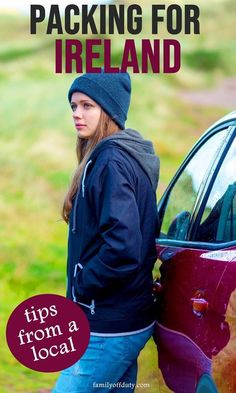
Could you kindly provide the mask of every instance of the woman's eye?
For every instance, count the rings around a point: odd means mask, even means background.
[[[89,103],[84,103],[84,108],[87,109],[93,106]]]
[[[73,112],[76,110],[76,105],[75,104],[71,104],[71,108]]]

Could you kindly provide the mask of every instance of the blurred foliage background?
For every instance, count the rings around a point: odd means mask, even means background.
[[[57,374],[38,373],[21,366],[10,353],[5,340],[5,327],[10,314],[20,302],[33,295],[47,292],[65,295],[65,275],[67,227],[60,219],[60,211],[65,192],[76,164],[75,151],[76,136],[67,99],[67,91],[75,75],[54,74],[54,43],[56,35],[48,36],[44,33],[46,24],[42,24],[37,35],[29,35],[29,17],[16,13],[0,12],[0,86],[1,90],[0,125],[1,150],[0,161],[1,169],[0,188],[0,234],[1,238],[0,263],[1,282],[0,295],[1,308],[0,385],[1,393],[17,392],[32,393],[48,392],[56,380]],[[164,22],[159,36],[150,36],[151,12],[151,1],[137,1],[143,7],[143,31],[137,38],[130,35],[105,37],[112,39],[113,64],[120,64],[125,38],[135,38],[139,55],[141,38],[175,38],[182,43],[182,66],[178,73],[170,75],[148,73],[132,75],[133,88],[131,105],[127,126],[138,129],[146,137],[152,140],[161,161],[161,168],[158,199],[192,145],[212,122],[236,107],[236,30],[235,26],[236,4],[234,0],[212,0],[208,2],[200,0],[193,2],[201,7],[201,35],[167,35]],[[136,390],[142,392],[168,392],[157,370],[157,355],[154,343],[150,340],[140,357],[138,382],[149,383],[151,387]],[[90,36],[73,37],[83,41]],[[71,38],[64,34],[58,38]],[[119,2],[128,5],[131,1]],[[166,6],[172,2],[165,1]]]

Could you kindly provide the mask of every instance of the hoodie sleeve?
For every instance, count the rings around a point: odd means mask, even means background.
[[[99,225],[99,231],[102,238],[102,244],[97,255],[87,263],[77,276],[75,286],[79,295],[89,297],[101,294],[106,289],[116,283],[133,275],[140,266],[142,237],[140,227],[140,218],[135,196],[135,183],[134,176],[128,167],[118,161],[111,160],[106,165],[100,175],[96,177],[95,183],[90,191],[94,209]]]

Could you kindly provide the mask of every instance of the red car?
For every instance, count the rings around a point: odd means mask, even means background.
[[[214,392],[227,393],[236,392],[236,221],[236,111],[226,116],[209,128],[192,149],[177,172],[160,201],[158,207],[160,219],[160,234],[156,242],[158,257],[160,264],[160,280],[155,284],[156,292],[157,322],[155,339],[158,347],[159,365],[167,386],[176,393],[207,393]]]

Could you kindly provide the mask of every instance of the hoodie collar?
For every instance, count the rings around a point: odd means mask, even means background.
[[[129,128],[129,129],[122,130],[103,139],[97,144],[91,155],[89,159],[93,160],[106,145],[111,143],[119,146],[136,160],[145,172],[149,178],[151,182],[154,193],[156,190],[159,178],[159,159],[156,155],[153,146],[152,142],[144,139],[138,131]]]

